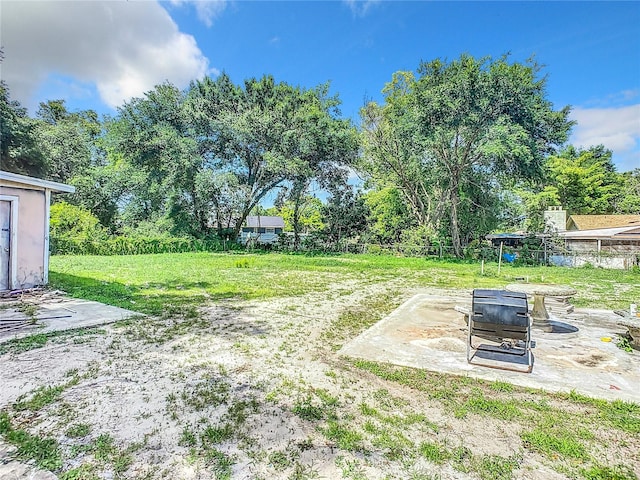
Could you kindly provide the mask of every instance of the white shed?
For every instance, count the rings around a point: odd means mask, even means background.
[[[74,193],[75,187],[68,185],[3,171],[0,171],[0,291],[5,290],[27,288],[48,283],[49,249],[49,213],[51,192],[61,192]]]

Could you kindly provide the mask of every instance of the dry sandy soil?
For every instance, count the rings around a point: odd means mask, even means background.
[[[330,292],[264,301],[231,301],[203,307],[197,316],[156,318],[139,318],[87,332],[53,338],[42,348],[0,355],[0,409],[10,413],[14,427],[57,440],[63,462],[57,473],[61,478],[202,479],[216,478],[259,479],[349,478],[354,479],[437,479],[500,478],[543,479],[568,478],[556,464],[540,453],[526,448],[520,436],[523,425],[495,416],[453,413],[447,402],[421,391],[376,376],[335,353],[335,347],[358,333],[358,326],[346,326],[345,318],[357,323],[361,317],[371,323],[416,293],[395,284],[336,283]],[[630,465],[627,474],[640,474],[639,444],[636,437],[625,445],[600,449],[600,463]],[[45,387],[60,387],[49,402],[37,406],[28,404]],[[442,445],[442,450],[427,449],[429,445]]]

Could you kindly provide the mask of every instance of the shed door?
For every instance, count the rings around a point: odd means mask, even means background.
[[[9,289],[10,251],[10,240],[11,234],[10,230],[11,218],[10,220],[11,204],[9,201],[0,200],[0,291]]]

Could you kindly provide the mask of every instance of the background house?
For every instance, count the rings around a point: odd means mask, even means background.
[[[73,193],[76,189],[71,186],[7,172],[0,171],[0,290],[27,288],[48,283],[49,247],[49,212],[51,192],[64,192]]]
[[[629,268],[640,263],[640,215],[572,215],[566,218],[566,212],[559,207],[553,207],[545,213],[545,222],[550,230],[554,231],[563,244],[565,252],[561,255],[554,255],[551,260],[557,264],[576,266],[580,266],[588,263],[597,266],[609,268]]]
[[[278,235],[283,233],[284,229],[284,219],[279,216],[263,216],[247,216],[241,231],[239,241],[244,244],[252,242],[263,244],[270,244],[274,243],[279,239]]]
[[[640,215],[571,215],[566,222],[566,231],[573,231],[590,230],[622,227],[640,227]]]
[[[588,263],[597,266],[609,268],[629,268],[640,264],[640,225],[634,226],[566,231],[558,234],[564,241],[567,251],[572,253],[574,258],[573,265],[578,266]]]

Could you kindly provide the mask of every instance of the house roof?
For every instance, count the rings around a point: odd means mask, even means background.
[[[75,187],[70,185],[36,178],[4,171],[0,171],[0,181],[4,184],[10,183],[16,185],[6,185],[9,186],[29,186],[27,187],[46,189],[53,191],[71,193],[75,193]]]
[[[520,233],[515,233],[505,232],[503,233],[489,234],[484,237],[489,240],[512,239],[521,239],[526,238],[527,235]]]
[[[640,226],[640,215],[571,215],[568,220],[567,225],[567,230],[586,230],[612,228],[628,226]]]
[[[245,227],[259,227],[280,228],[284,228],[284,219],[279,216],[247,216],[245,223]]]
[[[561,232],[558,235],[563,238],[576,240],[581,239],[585,240],[610,239],[620,240],[624,239],[631,240],[640,240],[640,224],[635,226],[631,226],[608,228],[585,230],[577,230]]]

